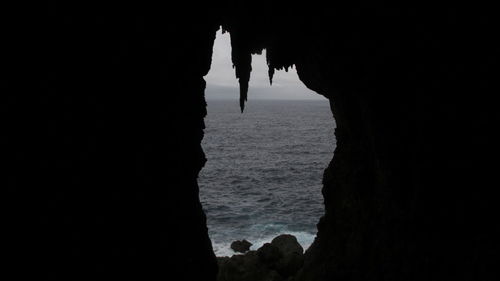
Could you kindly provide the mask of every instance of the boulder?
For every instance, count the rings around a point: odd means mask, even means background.
[[[257,254],[261,262],[271,267],[279,260],[281,259],[283,255],[282,254],[278,247],[275,246],[269,243],[265,243],[262,247],[257,250]]]
[[[298,242],[295,236],[288,234],[283,234],[274,238],[271,242],[271,244],[279,249],[285,256],[294,253],[302,255],[304,251],[302,247]]]
[[[233,250],[236,252],[244,253],[248,251],[252,245],[253,244],[245,240],[238,241],[240,240],[232,242],[230,246],[232,250]]]
[[[266,243],[256,251],[248,251],[243,255],[234,255],[231,257],[218,257],[219,270],[218,281],[280,281],[291,280],[293,275],[302,267],[304,262],[303,249],[294,236],[285,234],[274,238],[271,243]],[[244,241],[236,241],[231,244],[231,248],[236,251],[240,248],[237,242],[246,242]]]
[[[244,255],[234,255],[231,257],[222,257],[218,258],[219,271],[217,281],[284,281],[284,278],[279,273],[262,263],[262,262],[256,251],[249,251]]]
[[[275,248],[279,249],[281,254],[281,258],[277,261],[274,267],[277,272],[285,278],[293,275],[303,266],[304,260],[303,250],[302,246],[298,243],[297,239],[292,235],[287,234],[283,234],[273,239],[271,243]]]

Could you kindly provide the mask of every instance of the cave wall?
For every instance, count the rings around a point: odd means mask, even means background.
[[[7,235],[4,255],[8,257],[7,272],[19,280],[173,280],[215,280],[216,264],[198,194],[197,175],[206,160],[200,145],[203,135],[205,108],[203,76],[208,73],[217,24],[210,16],[210,8],[201,4],[172,7],[169,3],[76,3],[65,1],[42,1],[35,6],[4,7],[2,21],[1,105],[2,121],[2,175],[5,185],[8,212],[2,228]]]
[[[400,6],[384,7],[374,6],[361,8],[353,5],[321,20],[321,26],[344,26],[345,30],[332,29],[332,37],[321,39],[311,47],[311,52],[296,62],[299,75],[306,85],[329,97],[337,124],[337,151],[324,176],[325,215],[318,224],[318,239],[308,253],[308,260],[298,280],[492,280],[498,275],[492,265],[496,258],[498,226],[490,224],[491,214],[496,210],[491,185],[494,180],[488,154],[494,153],[493,134],[489,130],[497,120],[496,110],[483,102],[493,98],[487,95],[495,88],[491,66],[497,63],[497,52],[490,41],[487,15],[483,13],[484,21],[473,24],[460,18],[466,11],[461,7],[435,7],[431,9]],[[476,101],[470,93],[482,97]]]
[[[315,0],[295,5],[278,1],[266,5],[254,0],[252,5],[233,6],[222,26],[231,33],[234,65],[242,70],[251,69],[241,53],[258,53],[266,47],[270,78],[274,71],[295,64],[300,78],[307,87],[328,98],[337,124],[336,133],[337,145],[334,158],[325,172],[323,182],[325,213],[318,224],[317,238],[306,254],[306,263],[294,280],[494,280],[498,275],[494,267],[498,250],[495,195],[493,187],[497,181],[492,163],[498,150],[493,143],[494,128],[499,118],[491,94],[498,91],[493,72],[498,62],[498,46],[491,37],[494,18],[486,9],[476,10],[469,6],[449,5],[412,5],[403,3],[339,2],[327,5]],[[259,4],[265,5],[266,13],[258,14]],[[236,11],[246,10],[245,16]]]

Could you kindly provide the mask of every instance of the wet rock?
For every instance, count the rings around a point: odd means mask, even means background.
[[[238,241],[240,240],[232,242],[230,247],[236,252],[244,253],[248,251],[252,245],[253,244],[245,240]]]
[[[273,266],[278,260],[282,258],[283,255],[278,247],[269,243],[265,243],[262,247],[257,250],[257,254],[262,262],[270,266]]]
[[[243,255],[233,255],[231,258],[225,257],[218,258],[219,272],[217,281],[254,281],[258,280],[267,281],[283,281],[284,279],[274,270],[262,263],[256,251],[250,251]]]
[[[284,255],[293,254],[303,254],[304,251],[302,247],[298,242],[295,236],[288,234],[283,234],[274,238],[271,242],[271,244],[279,249]]]
[[[255,251],[249,251],[242,255],[234,255],[231,257],[222,257],[218,258],[219,270],[218,281],[281,281],[290,280],[295,273],[303,266],[303,249],[297,241],[295,237],[291,235],[281,235],[273,239],[271,243],[267,243]]]
[[[271,245],[278,249],[282,255],[275,265],[275,269],[284,277],[288,277],[294,275],[302,266],[304,262],[303,250],[302,246],[298,243],[297,239],[293,235],[285,234],[277,237],[272,240]]]

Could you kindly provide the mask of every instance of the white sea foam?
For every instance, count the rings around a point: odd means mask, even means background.
[[[283,234],[290,234],[296,237],[299,243],[304,249],[305,250],[313,243],[315,236],[316,235],[311,233],[305,232],[284,232],[282,233],[278,233],[274,235],[263,238],[255,241],[249,241],[253,243],[253,244],[250,249],[252,250],[256,250],[266,243],[270,243],[276,236]]]
[[[229,256],[229,257],[236,254],[230,247],[230,242],[228,243],[214,243],[212,244],[214,252],[217,257]]]

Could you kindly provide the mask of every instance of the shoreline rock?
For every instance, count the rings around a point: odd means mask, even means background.
[[[231,243],[230,248],[236,252],[243,253],[247,252],[253,244],[249,242],[246,240],[242,240],[240,241],[238,240]]]
[[[242,255],[234,255],[231,257],[218,257],[219,271],[217,281],[254,281],[258,280],[273,281],[282,281],[289,280],[293,275],[297,273],[304,263],[304,250],[293,235],[283,234],[274,238],[270,243],[266,243],[257,250],[251,250]]]

